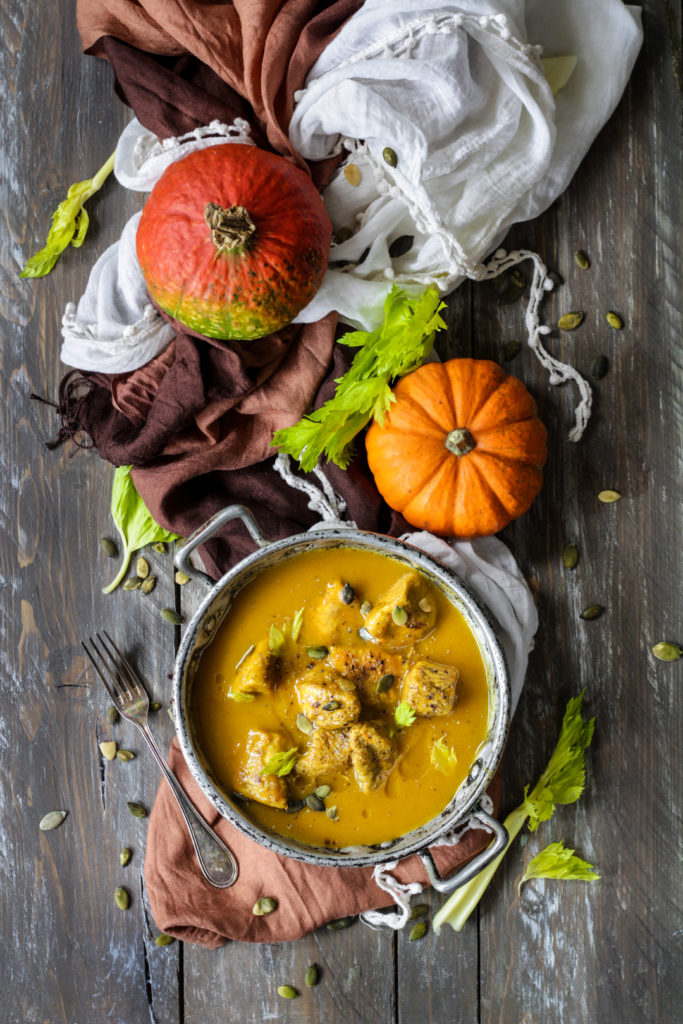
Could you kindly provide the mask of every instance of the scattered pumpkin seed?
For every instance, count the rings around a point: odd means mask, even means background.
[[[609,363],[607,357],[601,354],[596,357],[591,364],[590,373],[593,379],[600,380],[606,376],[609,368]]]
[[[311,646],[306,649],[307,657],[315,659],[321,659],[326,658],[329,652],[327,647],[323,645],[318,646]]]
[[[122,910],[128,909],[130,905],[130,896],[127,890],[123,887],[116,887],[114,894],[114,899],[117,907]]]
[[[360,608],[360,612],[363,617],[367,616],[371,610],[371,604],[368,600],[364,600],[361,604]]]
[[[398,157],[394,149],[390,147],[385,147],[383,150],[383,159],[390,167],[395,168],[398,163]]]
[[[599,500],[604,503],[613,503],[621,499],[621,493],[614,490],[606,489],[599,492],[598,497]]]
[[[149,703],[149,712],[156,712],[160,710],[162,706],[161,702],[152,699]]]
[[[503,361],[510,361],[518,355],[522,347],[519,339],[510,339],[503,347]]]
[[[378,682],[376,688],[377,695],[388,691],[393,686],[395,678],[393,674],[387,673],[382,676]]]
[[[323,800],[330,795],[331,791],[331,787],[327,784],[322,784],[316,788],[314,792],[317,797]]]
[[[612,311],[608,311],[606,315],[606,320],[609,326],[616,330],[620,330],[623,329],[623,320],[616,312]]]
[[[604,607],[599,604],[593,604],[583,610],[580,615],[582,619],[590,621],[599,618],[603,613]]]
[[[115,725],[119,720],[120,716],[118,711],[113,705],[108,707],[105,713],[105,717],[107,721],[110,725]]]
[[[292,999],[297,998],[299,994],[295,988],[289,985],[283,985],[278,987],[277,991],[280,996],[287,999]]]
[[[428,913],[429,907],[425,904],[415,904],[410,910],[408,920],[411,921],[415,920],[424,916]]]
[[[402,626],[406,624],[408,617],[406,610],[402,606],[398,606],[393,609],[392,614],[392,618],[395,624],[399,626]]]
[[[390,258],[398,258],[404,255],[412,248],[414,240],[414,236],[410,235],[403,235],[395,239],[390,245],[388,251]]]
[[[410,941],[417,941],[423,938],[428,929],[428,922],[424,921],[418,921],[412,928],[408,937]]]
[[[365,627],[361,627],[358,631],[358,635],[363,641],[368,642],[373,642],[373,638],[369,632]]]
[[[155,940],[155,945],[161,947],[165,947],[170,945],[176,941],[175,937],[169,935],[165,933],[160,933]]]
[[[525,291],[524,287],[520,287],[510,281],[499,291],[497,298],[497,305],[501,306],[505,306],[513,304],[520,300]]]
[[[361,178],[361,173],[359,167],[353,163],[348,163],[344,168],[344,175],[349,185],[356,187],[360,184]]]
[[[167,551],[165,542],[160,541],[152,544],[152,549],[156,552],[160,554],[166,554],[166,550]]]
[[[297,714],[296,722],[297,728],[306,735],[310,735],[313,729],[313,723],[302,713]]]
[[[136,574],[141,581],[147,578],[150,572],[150,567],[148,561],[143,557],[138,557],[136,564]]]
[[[341,601],[346,605],[351,605],[355,597],[355,592],[353,587],[348,582],[343,585],[340,595]]]
[[[341,705],[339,701],[335,700],[331,700],[322,705],[322,710],[328,712],[334,711],[338,709]]]
[[[116,751],[116,758],[122,762],[126,763],[132,761],[136,757],[135,753],[127,749],[122,748]]]
[[[562,558],[565,569],[571,570],[575,569],[578,563],[579,557],[579,552],[578,547],[574,544],[566,544],[563,550]]]
[[[588,269],[590,266],[590,260],[586,253],[582,250],[578,250],[574,252],[574,259],[577,265],[582,269]]]
[[[262,916],[269,915],[277,909],[278,905],[278,901],[272,897],[262,897],[257,900],[252,909],[252,913],[256,916]]]
[[[130,862],[132,857],[132,853],[131,848],[125,847],[121,849],[119,856],[119,862],[121,867],[126,867]]]
[[[325,811],[325,803],[313,793],[306,796],[305,801],[306,806],[313,811],[320,812]]]
[[[102,537],[100,541],[100,547],[102,552],[106,557],[113,558],[117,557],[118,553],[118,548],[114,541],[107,537]]]
[[[175,726],[175,715],[174,710],[172,706],[169,706],[167,709],[168,716],[169,716],[171,720],[174,724]]]
[[[140,588],[142,582],[139,578],[135,577],[130,578],[125,580],[123,584],[123,589],[126,591],[132,591]]]
[[[317,986],[319,979],[319,967],[315,964],[311,964],[307,969],[305,975],[305,985],[310,988]]]
[[[99,748],[103,758],[108,761],[113,761],[117,754],[117,745],[116,741],[104,741],[99,743]]]
[[[137,818],[141,819],[146,817],[148,812],[141,804],[134,802],[127,802],[127,808],[132,815]]]
[[[336,820],[337,816],[337,809],[336,805],[332,805],[326,808],[326,813],[327,817],[331,820]]]
[[[524,275],[516,266],[509,271],[509,278],[512,283],[519,288],[525,288],[527,283],[526,277]]]
[[[160,611],[161,617],[167,622],[174,625],[181,625],[184,621],[184,616],[173,609],[165,608]]]
[[[555,288],[562,286],[565,282],[563,277],[558,271],[554,270],[550,270],[548,273],[548,278],[552,283]]]
[[[58,828],[64,821],[68,813],[66,810],[55,810],[44,815],[39,823],[39,829],[42,831],[49,831]]]
[[[325,926],[327,930],[337,931],[338,930],[342,930],[350,926],[354,923],[355,917],[353,916],[348,916],[328,922]]]
[[[418,608],[427,615],[432,611],[432,605],[430,601],[426,598],[421,598],[418,603]]]
[[[352,237],[353,233],[352,229],[346,226],[340,227],[334,235],[336,244],[340,245]]]
[[[665,661],[674,661],[679,659],[683,653],[683,649],[673,642],[657,642],[652,648],[652,652],[657,659]]]
[[[140,589],[143,594],[147,595],[152,592],[156,585],[157,579],[155,575],[150,575],[145,578],[141,584]]]
[[[189,582],[191,578],[188,574],[180,570],[177,570],[174,575],[174,579],[175,583],[182,586]]]
[[[296,799],[288,801],[286,809],[286,813],[296,813],[303,809],[305,805],[303,800]]]
[[[576,330],[584,320],[584,314],[581,310],[564,314],[558,319],[557,325],[561,330],[568,331]]]

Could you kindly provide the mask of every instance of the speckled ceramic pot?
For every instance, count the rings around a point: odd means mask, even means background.
[[[174,707],[177,733],[182,752],[195,780],[219,813],[253,840],[279,854],[318,865],[355,867],[370,866],[417,853],[421,856],[433,886],[448,893],[469,879],[504,848],[508,839],[505,829],[479,805],[498,766],[506,739],[509,718],[510,690],[505,657],[490,619],[468,588],[440,563],[418,549],[395,539],[342,526],[317,530],[269,543],[248,510],[235,504],[221,511],[190,537],[174,557],[177,569],[203,578],[210,589],[186,628],[177,656],[174,677]],[[249,817],[244,805],[221,789],[193,736],[191,708],[193,682],[203,650],[210,643],[236,594],[262,571],[304,551],[344,546],[385,554],[411,568],[418,568],[443,595],[461,612],[476,637],[486,666],[489,694],[489,718],[487,735],[467,776],[445,809],[435,818],[400,838],[379,845],[351,847],[333,850],[307,845],[266,830]],[[227,521],[240,517],[258,549],[215,582],[189,565],[189,556]],[[439,877],[427,847],[450,831],[463,825],[468,817],[494,834],[494,842],[455,875],[444,880]]]

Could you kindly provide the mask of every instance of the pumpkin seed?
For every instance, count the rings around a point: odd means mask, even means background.
[[[509,282],[506,286],[502,288],[497,297],[497,305],[501,306],[505,306],[513,304],[520,300],[524,292],[524,288]]]
[[[408,920],[412,921],[424,916],[428,913],[429,907],[425,904],[415,904],[410,910]]]
[[[393,674],[387,673],[382,676],[378,682],[376,688],[377,695],[383,693],[389,690],[393,686],[395,678]]]
[[[679,659],[683,653],[683,649],[673,642],[657,642],[652,648],[652,652],[657,659],[665,661],[674,661]]]
[[[319,967],[315,964],[311,964],[307,969],[305,975],[305,985],[310,988],[317,986],[319,979]]]
[[[361,173],[359,167],[353,163],[348,163],[344,168],[344,175],[349,185],[356,187],[360,184],[361,178]]]
[[[323,800],[330,795],[331,791],[331,787],[327,784],[322,784],[315,789],[314,793],[319,799]]]
[[[61,810],[54,810],[44,815],[39,823],[39,829],[42,831],[49,831],[58,828],[64,821],[69,811]]]
[[[426,598],[421,598],[418,603],[418,607],[423,613],[427,614],[431,613],[432,609],[432,605],[430,601]]]
[[[135,753],[127,749],[122,748],[116,751],[116,758],[122,762],[126,763],[132,761],[136,757]]]
[[[142,581],[136,577],[132,577],[124,581],[123,586],[124,591],[132,591],[138,589],[141,585]]]
[[[351,605],[355,597],[355,592],[352,586],[348,582],[344,584],[344,585],[341,591],[340,596],[341,601],[346,605]]]
[[[140,580],[146,579],[150,571],[150,567],[148,561],[143,557],[138,557],[136,564],[136,574]]]
[[[606,320],[609,326],[616,330],[620,330],[623,329],[623,320],[616,312],[612,311],[608,311],[606,315]]]
[[[105,713],[105,718],[109,724],[114,725],[119,721],[120,716],[118,710],[113,706],[109,706]]]
[[[574,544],[566,544],[563,550],[562,558],[565,569],[571,570],[575,569],[578,563],[579,557],[579,552],[578,547]]]
[[[580,615],[582,619],[590,621],[597,619],[603,614],[604,607],[599,604],[593,604],[583,610]]]
[[[368,642],[373,642],[373,638],[369,632],[365,627],[361,627],[358,631],[358,635],[363,641]]]
[[[307,657],[315,659],[322,659],[326,657],[329,652],[327,647],[323,645],[318,646],[311,646],[306,649]]]
[[[327,930],[337,931],[338,930],[342,930],[352,925],[355,919],[353,916],[347,916],[328,922],[325,926]]]
[[[287,999],[292,999],[297,998],[299,994],[295,988],[289,985],[283,985],[278,987],[277,991],[280,996]]]
[[[336,805],[332,805],[326,809],[326,813],[327,817],[331,820],[336,820],[337,816],[337,809]]]
[[[161,709],[162,705],[159,701],[153,700],[149,702],[149,712],[156,712]]]
[[[127,890],[123,887],[116,887],[114,894],[114,899],[117,907],[122,910],[128,909],[130,905],[130,896]]]
[[[331,700],[322,705],[322,710],[328,712],[334,711],[338,709],[341,705],[339,701],[335,700]]]
[[[581,310],[564,314],[558,320],[557,325],[561,330],[568,331],[576,330],[584,320],[584,314]]]
[[[408,937],[410,941],[417,941],[423,938],[428,929],[428,922],[424,921],[418,921],[412,928]]]
[[[410,235],[403,235],[395,239],[390,245],[388,251],[390,258],[398,258],[404,255],[412,248],[414,240],[414,236]]]
[[[522,347],[519,339],[512,339],[506,343],[503,348],[503,361],[510,361],[518,355]]]
[[[120,851],[119,858],[119,862],[121,867],[126,867],[130,862],[132,857],[132,853],[131,848],[125,847]]]
[[[310,735],[313,729],[313,724],[304,714],[300,713],[297,715],[296,722],[297,728],[306,735]]]
[[[127,808],[132,815],[137,818],[141,819],[146,817],[148,812],[141,804],[134,802],[127,802]]]
[[[114,541],[107,537],[102,537],[100,541],[100,547],[102,552],[106,557],[113,558],[117,557],[118,553],[118,548]]]
[[[305,801],[306,806],[313,811],[320,812],[325,811],[325,803],[313,793],[306,796]]]
[[[161,617],[167,622],[173,625],[179,625],[183,623],[184,619],[183,615],[173,609],[165,608],[160,611]]]
[[[144,579],[140,587],[141,592],[146,595],[152,592],[156,585],[157,579],[155,575],[150,575]]]
[[[113,761],[117,753],[117,745],[116,741],[105,741],[100,743],[99,744],[99,748],[103,758],[108,761]]]
[[[392,618],[395,624],[399,626],[402,626],[406,624],[408,617],[406,610],[402,606],[398,606],[393,609],[392,614]]]
[[[599,500],[604,503],[613,503],[621,499],[621,493],[614,490],[606,489],[599,492],[598,497]]]
[[[368,600],[364,600],[361,604],[360,608],[360,612],[363,617],[367,616],[371,610],[371,604]]]
[[[527,281],[523,273],[516,267],[510,270],[509,274],[509,278],[512,284],[513,284],[519,288],[526,288]]]
[[[586,253],[582,250],[578,250],[574,252],[574,259],[577,265],[582,269],[588,269],[590,266],[590,260]]]
[[[398,157],[395,151],[390,147],[385,147],[383,150],[383,159],[390,167],[395,168],[398,163]]]
[[[252,913],[256,916],[265,916],[275,911],[278,907],[278,903],[276,899],[272,897],[262,897],[257,900],[252,909]]]
[[[286,809],[286,813],[296,813],[303,809],[305,805],[303,800],[297,799],[288,801]]]
[[[175,937],[169,935],[165,933],[160,933],[155,940],[155,945],[160,947],[164,947],[168,946],[176,941]]]
[[[166,554],[166,550],[167,551],[165,542],[158,541],[152,544],[152,549],[156,552],[160,554]]]
[[[174,579],[175,583],[182,586],[189,582],[191,578],[188,574],[180,570],[177,570],[174,575]]]
[[[609,367],[608,358],[604,355],[598,355],[591,364],[590,373],[593,379],[600,380],[604,378],[607,374]]]
[[[562,286],[565,282],[561,274],[555,270],[548,271],[547,277],[552,283],[555,288]]]

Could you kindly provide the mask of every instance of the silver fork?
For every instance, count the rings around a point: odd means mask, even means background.
[[[140,679],[106,631],[91,637],[81,644],[117,710],[140,729],[177,800],[187,825],[202,872],[209,882],[218,888],[227,888],[237,880],[238,866],[234,856],[204,820],[190,801],[165,760],[148,726],[149,697]]]

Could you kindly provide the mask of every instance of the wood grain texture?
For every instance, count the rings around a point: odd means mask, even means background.
[[[35,282],[17,277],[22,264],[42,243],[52,212],[69,184],[92,174],[105,161],[130,115],[114,97],[107,65],[80,55],[72,0],[55,5],[7,0],[0,8],[0,76],[5,124],[0,182],[0,315],[1,321],[0,574],[3,698],[0,708],[0,863],[0,1019],[11,1024],[179,1024],[285,1022],[304,1024],[569,1024],[670,1024],[682,1006],[680,828],[682,743],[680,705],[683,663],[657,663],[649,648],[661,638],[681,642],[681,450],[680,146],[681,14],[672,0],[645,0],[645,46],[624,99],[564,194],[542,218],[514,230],[504,245],[536,248],[567,280],[544,304],[549,323],[567,309],[584,309],[587,318],[578,332],[553,334],[548,346],[587,374],[596,354],[607,354],[611,371],[595,388],[595,409],[586,436],[578,446],[566,440],[577,396],[569,384],[554,390],[528,349],[504,367],[526,381],[550,431],[550,452],[544,489],[528,514],[503,533],[525,573],[538,577],[541,624],[508,748],[503,811],[513,808],[547,763],[567,699],[585,686],[587,710],[598,718],[585,795],[512,848],[476,914],[458,935],[446,928],[417,942],[355,925],[343,933],[321,930],[296,943],[260,946],[232,943],[214,952],[187,945],[158,948],[141,878],[146,826],[126,813],[129,798],[151,807],[159,774],[131,726],[105,723],[107,700],[79,648],[79,640],[103,624],[125,643],[156,698],[168,703],[177,632],[159,618],[160,607],[177,606],[189,615],[202,596],[196,584],[175,588],[169,556],[151,555],[159,582],[152,595],[99,593],[114,566],[99,554],[99,537],[113,532],[108,512],[112,470],[93,455],[67,447],[49,455],[42,444],[56,429],[52,411],[28,399],[32,390],[52,398],[59,379],[60,320],[65,302],[81,295],[91,266],[140,203],[112,181],[88,205],[92,225],[84,248],[66,252],[49,278]],[[440,354],[501,359],[504,341],[523,337],[522,308],[496,305],[496,283],[461,287],[448,301],[448,336],[440,338]],[[559,838],[598,866],[603,878],[596,884],[533,881],[517,895],[516,884],[533,854]],[[96,743],[111,736],[140,755],[131,764],[103,763]],[[41,815],[57,807],[70,811],[61,829],[39,832]],[[578,544],[581,559],[574,573],[562,567],[561,550],[568,540]],[[171,740],[173,725],[163,709],[152,725],[163,747]],[[133,900],[126,913],[114,907],[113,890],[123,883]],[[303,974],[312,961],[321,966],[320,986],[306,991]],[[597,601],[607,610],[595,623],[579,619],[581,608]],[[622,491],[622,501],[606,507],[595,496],[604,486]],[[297,986],[302,997],[286,1003],[275,992],[283,982]],[[620,312],[626,327],[615,333],[603,320],[608,308]],[[591,269],[579,270],[571,255],[580,246],[591,256]],[[124,843],[135,850],[130,866],[120,869],[117,854]],[[433,912],[443,899],[431,892],[425,897]]]

